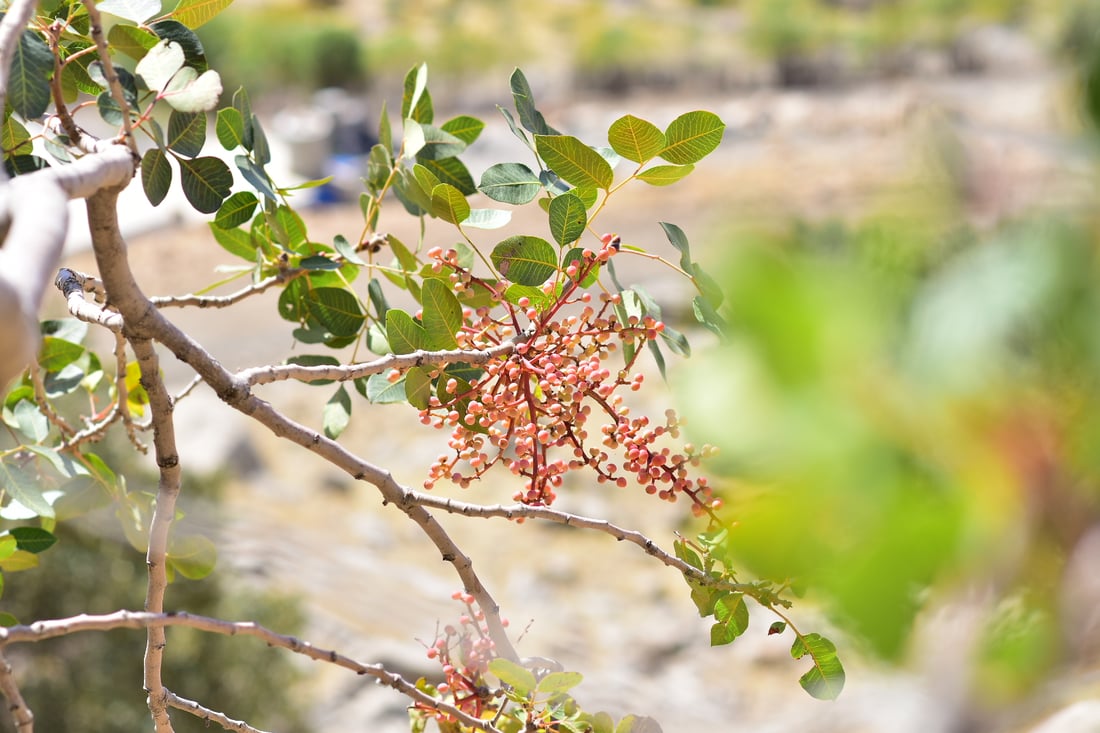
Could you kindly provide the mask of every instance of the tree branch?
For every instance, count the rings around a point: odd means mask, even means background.
[[[227,636],[250,636],[260,639],[270,646],[285,649],[317,661],[323,661],[352,671],[360,675],[373,677],[378,682],[392,688],[416,702],[454,717],[466,725],[490,733],[500,733],[487,721],[479,720],[425,693],[396,673],[390,672],[381,664],[371,664],[358,661],[332,650],[323,649],[292,636],[280,634],[253,622],[235,622],[183,612],[173,613],[154,613],[121,610],[110,614],[95,615],[83,614],[73,617],[35,622],[31,624],[0,628],[0,647],[10,644],[38,642],[80,632],[179,626]]]
[[[8,699],[8,707],[16,726],[17,733],[33,733],[34,723],[34,716],[24,700],[12,673],[12,667],[0,653],[0,691]]]
[[[249,368],[237,372],[237,378],[250,385],[260,385],[290,379],[307,382],[323,380],[347,381],[396,369],[401,370],[424,365],[442,365],[459,362],[480,365],[512,352],[519,341],[517,338],[484,350],[418,351],[406,354],[390,354],[368,362],[339,366],[324,365],[310,366],[292,364],[276,365]]]
[[[199,703],[179,696],[166,689],[166,701],[169,706],[188,712],[204,721],[208,727],[211,722],[216,723],[226,730],[235,731],[239,733],[266,733],[255,728],[242,721],[232,719],[222,713],[206,708]]]
[[[118,77],[105,36],[101,18],[95,0],[82,0],[90,19],[90,31],[97,48],[98,53],[112,97],[121,111],[124,141],[135,158],[140,158],[140,154],[134,137],[129,108]]]
[[[288,269],[278,274],[224,296],[203,296],[191,294],[180,296],[163,296],[150,298],[151,302],[158,308],[171,307],[221,308],[233,305],[253,295],[259,294],[276,285],[284,284],[306,272],[304,269]]]

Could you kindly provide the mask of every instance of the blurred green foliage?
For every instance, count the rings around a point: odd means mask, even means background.
[[[1063,564],[1084,532],[1100,523],[1100,227],[1091,202],[1027,212],[988,231],[971,225],[952,173],[960,168],[947,145],[938,183],[851,220],[762,226],[730,235],[724,277],[729,338],[687,370],[680,388],[696,436],[720,447],[730,534],[728,549],[751,574],[808,588],[836,620],[879,655],[896,659],[905,654],[913,623],[928,602],[975,582],[1001,597],[978,645],[975,676],[989,695],[1007,700],[1043,677],[1063,656],[1058,618]],[[1074,23],[1069,46],[1085,110],[1100,124],[1098,15],[1091,26]]]
[[[146,729],[150,723],[142,683],[142,661],[146,635],[141,630],[117,630],[109,632],[88,632],[8,649],[8,660],[16,669],[21,691],[34,711],[36,729],[51,731],[133,731]],[[109,509],[57,525],[58,550],[41,555],[41,564],[32,572],[8,574],[2,608],[22,622],[141,608],[147,585],[146,558],[122,537],[113,513]],[[243,637],[226,637],[184,628],[167,629],[168,654],[164,658],[164,673],[177,694],[264,729],[297,733],[308,729],[295,692],[303,676],[295,660],[257,640]],[[171,608],[228,620],[251,620],[284,634],[299,635],[306,621],[298,600],[251,588],[223,570],[195,583],[178,577],[170,588]],[[219,479],[209,477],[186,488],[192,500],[218,502]],[[175,730],[184,733],[208,730],[208,726],[192,715],[177,711],[172,715]],[[132,455],[123,445],[112,460],[133,464]],[[2,716],[0,731],[14,731],[10,716]],[[140,472],[128,471],[133,483]]]

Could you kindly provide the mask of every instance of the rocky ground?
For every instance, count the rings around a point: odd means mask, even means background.
[[[597,534],[554,527],[442,518],[504,608],[520,638],[520,653],[552,657],[586,676],[578,698],[587,708],[654,715],[667,731],[941,732],[1033,730],[1051,711],[1100,694],[1100,675],[1079,675],[1008,712],[987,711],[968,694],[960,651],[967,605],[933,618],[908,667],[890,670],[848,654],[848,688],[836,703],[814,702],[797,688],[802,666],[789,658],[787,644],[765,636],[769,619],[757,613],[749,633],[731,647],[710,649],[707,622],[699,619],[677,574],[654,563],[634,547]],[[1091,186],[1090,163],[1052,134],[1071,120],[1061,78],[1055,70],[1042,65],[1000,76],[919,78],[813,91],[767,89],[706,97],[554,100],[548,115],[559,128],[598,134],[627,110],[663,124],[685,109],[713,109],[730,124],[724,144],[691,177],[672,190],[628,189],[604,223],[630,241],[667,249],[655,218],[673,220],[717,255],[729,224],[798,212],[814,218],[854,212],[927,181],[929,129],[942,125],[964,143],[967,205],[976,222],[985,226],[1030,206],[1057,206]],[[225,506],[189,508],[190,520],[207,524],[219,543],[223,572],[238,574],[245,582],[299,596],[309,612],[308,639],[366,661],[379,661],[411,677],[434,672],[421,647],[461,611],[449,597],[458,580],[402,514],[382,505],[370,487],[356,484],[310,455],[302,456],[225,408],[202,388],[178,406],[184,470],[225,470],[233,477]],[[294,350],[289,325],[275,318],[273,293],[224,312],[180,311],[177,319],[230,369],[281,360]],[[411,485],[419,485],[445,436],[420,427],[410,409],[360,405],[342,442]],[[316,731],[407,731],[403,698],[344,672],[314,664],[303,699],[313,706]],[[204,228],[188,225],[133,239],[132,258],[147,293],[179,293],[199,289],[216,278],[212,268],[225,259]],[[642,530],[667,548],[682,518],[632,493],[578,485],[563,498],[563,507]],[[263,395],[301,420],[317,425],[329,389],[283,384],[263,388]],[[307,212],[311,235],[320,240],[361,229],[357,206],[336,205]],[[472,489],[463,498],[491,503],[507,500],[512,490],[502,483]],[[520,148],[487,144],[483,156],[520,156]],[[650,286],[666,303],[678,290],[659,277]],[[507,139],[507,130],[494,119],[484,139]],[[412,241],[416,224],[402,221],[391,229]],[[181,384],[187,376],[176,364],[164,364],[172,380]],[[90,269],[88,254],[77,254],[69,265]],[[542,226],[525,215],[514,228]],[[1098,730],[1066,725],[1058,731]]]

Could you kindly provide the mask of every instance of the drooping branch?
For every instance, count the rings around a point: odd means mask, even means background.
[[[228,636],[248,636],[257,638],[270,646],[285,649],[317,661],[326,662],[375,679],[379,683],[390,687],[421,705],[443,712],[469,726],[490,733],[500,733],[489,721],[479,720],[425,693],[399,674],[387,670],[383,665],[361,662],[332,650],[317,647],[296,637],[280,634],[253,622],[235,622],[183,612],[175,613],[153,613],[121,610],[113,613],[97,615],[83,614],[68,618],[38,621],[31,624],[0,628],[0,647],[15,643],[38,642],[82,632],[134,629],[161,628],[177,626]]]

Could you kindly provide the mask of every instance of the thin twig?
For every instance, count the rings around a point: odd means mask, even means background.
[[[167,689],[166,700],[169,706],[188,712],[202,720],[209,726],[211,722],[216,723],[226,730],[235,731],[239,733],[265,733],[265,731],[255,728],[242,721],[232,719],[222,713],[206,708],[199,703],[179,696]]]
[[[81,0],[88,11],[90,23],[90,31],[97,48],[99,56],[112,97],[121,110],[123,133],[124,140],[134,157],[140,157],[131,122],[129,106],[127,102],[111,57],[105,36],[101,18],[95,0]]]
[[[293,364],[273,365],[245,369],[238,372],[236,377],[251,385],[260,385],[290,379],[295,379],[306,382],[325,380],[346,381],[386,372],[392,369],[404,370],[412,367],[428,365],[442,365],[460,362],[476,365],[481,365],[513,352],[521,339],[514,339],[486,349],[472,350],[417,351],[406,354],[390,354],[371,361],[341,366],[322,365],[310,366]]]
[[[143,454],[147,454],[148,448],[137,435],[138,427],[135,423],[129,409],[129,388],[127,384],[126,339],[120,332],[116,332],[114,354],[116,362],[116,395],[119,411],[119,416],[126,430],[128,438],[133,446]]]
[[[87,301],[83,292],[91,292],[97,295],[102,303],[106,300],[101,283],[93,277],[79,273],[67,268],[61,268],[54,282],[66,299],[68,311],[77,319],[102,326],[117,333],[122,332],[123,322],[121,314],[108,310],[97,303]]]
[[[221,308],[233,305],[249,297],[263,292],[274,286],[286,283],[308,271],[303,269],[290,269],[234,292],[223,296],[203,296],[192,294],[177,296],[167,296],[151,297],[150,302],[158,308],[173,307]]]
[[[60,51],[60,38],[65,26],[64,21],[56,20],[48,26],[49,46],[54,58],[54,73],[50,81],[50,88],[56,116],[71,144],[80,147],[82,140],[82,132],[75,122],[65,102],[61,81],[62,75],[62,65]]]
[[[8,709],[16,726],[17,733],[33,733],[34,725],[34,715],[27,705],[14,678],[12,668],[5,658],[0,653],[0,691],[8,699]]]
[[[317,661],[323,661],[375,679],[380,683],[390,687],[418,703],[452,716],[464,724],[489,733],[500,733],[486,721],[479,720],[453,706],[431,696],[421,690],[398,674],[387,670],[383,665],[361,662],[334,651],[317,647],[296,637],[280,634],[253,622],[235,622],[183,612],[171,613],[136,612],[121,610],[113,613],[98,615],[82,614],[67,618],[39,621],[26,625],[0,627],[0,646],[16,643],[37,642],[81,632],[180,626],[228,636],[250,636],[260,639],[270,646],[285,649]]]

